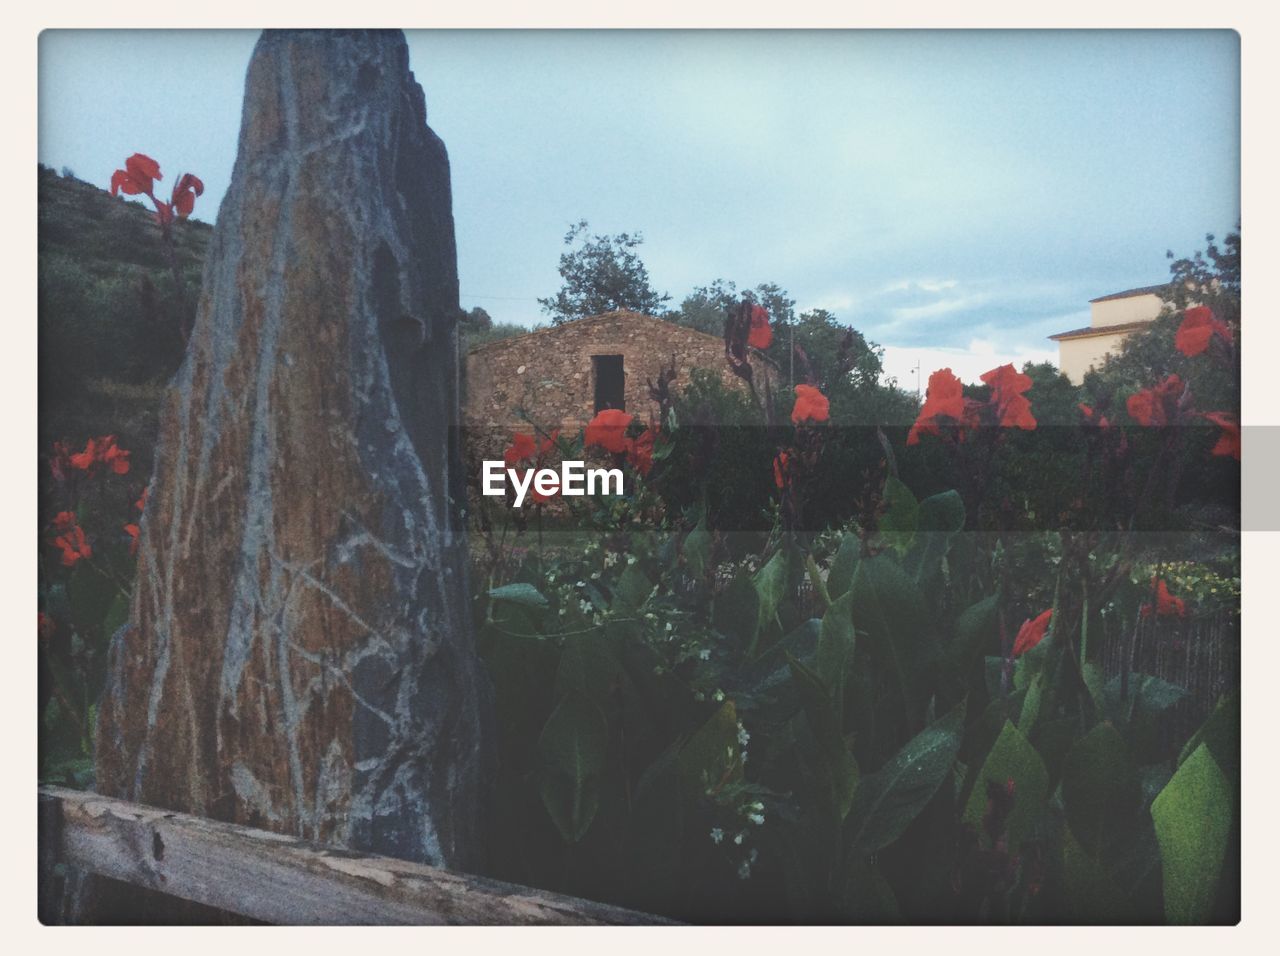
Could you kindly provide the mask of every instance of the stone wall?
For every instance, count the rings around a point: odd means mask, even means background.
[[[730,387],[745,388],[744,382],[732,375],[726,363],[722,339],[635,312],[616,311],[534,331],[528,334],[483,345],[471,351],[466,360],[464,419],[474,439],[529,428],[520,410],[541,427],[577,430],[594,416],[595,384],[592,356],[623,355],[625,409],[645,421],[655,408],[648,395],[648,380],[656,381],[660,371],[674,362],[678,375],[673,387],[678,390],[689,384],[691,369],[702,368],[717,372]],[[762,358],[755,363],[759,374],[768,368]]]

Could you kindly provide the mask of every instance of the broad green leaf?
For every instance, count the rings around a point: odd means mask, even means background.
[[[1069,827],[1064,827],[1062,844],[1063,862],[1063,875],[1068,912],[1073,922],[1091,925],[1104,925],[1130,923],[1134,921],[1131,906],[1127,897],[1103,865],[1090,855],[1073,835]]]
[[[855,646],[855,634],[852,616],[852,594],[846,593],[833,601],[822,618],[817,646],[814,657],[813,669],[831,691],[833,704],[838,714],[842,714],[842,699],[847,670],[853,658]]]
[[[85,638],[91,638],[102,632],[104,623],[115,600],[121,596],[115,584],[102,573],[86,563],[82,563],[72,573],[67,583],[67,593],[72,620],[77,631]]]
[[[846,821],[845,834],[849,856],[867,856],[894,842],[921,812],[939,788],[951,768],[960,744],[964,723],[964,704],[932,724],[911,740],[880,769],[860,779]]]
[[[728,587],[714,598],[713,611],[713,624],[716,630],[732,640],[744,650],[753,646],[759,629],[759,611],[760,599],[749,575],[741,571],[730,583]]]
[[[961,497],[955,490],[930,496],[919,503],[916,537],[904,564],[908,572],[920,582],[939,573],[942,560],[946,555],[955,534],[963,530],[965,519],[965,512]]]
[[[1141,787],[1124,740],[1111,723],[1105,722],[1099,724],[1074,744],[1066,756],[1063,767],[1062,790],[1067,820],[1073,832],[1090,854],[1099,859],[1105,858],[1108,849],[1117,847],[1135,829],[1134,816],[1141,807]]]
[[[576,843],[585,835],[599,808],[599,782],[594,776],[576,784],[566,776],[554,770],[543,772],[539,785],[539,794],[544,806],[556,827],[567,842]]]
[[[956,622],[955,637],[950,653],[952,661],[958,668],[967,673],[969,666],[985,652],[1000,651],[999,644],[996,595],[992,595],[977,602],[961,613]]]
[[[712,539],[711,535],[706,526],[705,513],[699,520],[696,526],[685,538],[683,550],[688,574],[695,578],[701,578],[709,565]]]
[[[527,583],[512,583],[489,590],[489,597],[496,601],[504,601],[532,607],[545,607],[548,603],[547,599],[532,585]]]
[[[1007,721],[973,782],[963,816],[963,821],[981,834],[988,800],[988,783],[1002,788],[1012,779],[1014,786],[1014,805],[1005,824],[1010,847],[1015,849],[1030,836],[1045,806],[1048,794],[1048,774],[1042,759],[1019,729],[1011,721]]]
[[[127,623],[129,619],[130,605],[129,598],[122,594],[117,594],[104,619],[103,629],[105,638],[110,639],[120,627]]]
[[[718,788],[729,782],[741,779],[743,767],[739,758],[741,748],[738,741],[737,714],[733,701],[727,699],[705,724],[695,732],[680,750],[678,761],[681,783],[687,798],[692,802],[709,790]]]
[[[1201,924],[1207,921],[1211,912],[1233,821],[1234,801],[1231,786],[1205,744],[1200,744],[1182,764],[1152,805],[1151,810],[1161,854],[1166,920],[1173,924]]]
[[[789,564],[787,552],[784,548],[776,551],[766,564],[759,570],[752,581],[759,598],[758,617],[758,633],[768,627],[773,621],[787,589]]]
[[[602,707],[610,695],[615,677],[620,673],[621,665],[609,640],[596,633],[566,637],[557,671],[555,689],[558,696],[563,696],[571,692],[579,694]]]
[[[654,586],[637,564],[628,564],[613,587],[613,610],[621,612],[640,609],[647,601]]]
[[[843,820],[849,810],[858,778],[857,765],[843,737],[839,712],[833,700],[834,692],[816,673],[789,655],[787,659],[805,709],[805,714],[823,763],[823,773],[830,796],[831,807],[837,819]]]
[[[919,519],[919,504],[907,485],[891,475],[885,478],[884,491],[885,510],[879,522],[879,532],[888,544],[903,554],[910,547],[915,537]]]
[[[929,621],[926,615],[924,598],[915,583],[891,557],[882,555],[860,561],[851,587],[853,619],[858,630],[866,634],[872,651],[892,669],[908,702],[912,702],[917,676],[934,656]]]
[[[587,698],[575,693],[565,695],[544,726],[538,742],[539,750],[545,761],[576,782],[580,782],[600,771],[603,765],[608,741],[608,727],[603,712]]]
[[[1187,743],[1178,757],[1178,765],[1182,764],[1201,743],[1205,744],[1234,791],[1238,790],[1240,781],[1240,699],[1238,694],[1233,692],[1221,698],[1206,721]]]
[[[894,924],[900,922],[901,914],[892,888],[879,871],[878,867],[865,857],[855,857],[847,864],[842,905],[844,919],[850,923],[859,925]]]
[[[847,533],[842,537],[840,545],[829,569],[827,580],[828,595],[834,600],[844,594],[850,587],[861,554],[862,544],[861,540],[855,533]]]

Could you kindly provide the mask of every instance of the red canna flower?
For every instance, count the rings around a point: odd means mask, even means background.
[[[78,470],[85,471],[90,470],[97,460],[96,447],[98,442],[92,438],[88,440],[85,449],[81,452],[69,455],[69,463]]]
[[[638,437],[631,441],[627,453],[628,459],[634,468],[644,475],[648,475],[652,467],[654,447],[657,435],[657,425],[651,424]]]
[[[127,474],[130,467],[129,459],[131,452],[117,447],[115,436],[110,435],[89,439],[83,451],[68,456],[69,464],[76,469],[88,472],[94,470],[97,465],[103,464],[116,474]]]
[[[1104,429],[1109,427],[1110,423],[1106,416],[1096,412],[1092,407],[1082,403],[1078,403],[1078,407],[1086,422],[1091,425]]]
[[[945,417],[960,421],[965,417],[966,410],[961,381],[953,375],[949,367],[933,372],[930,376],[926,393],[926,400],[907,437],[907,445],[916,445],[921,434],[939,434],[938,417]]]
[[[518,462],[531,460],[537,455],[538,447],[534,434],[514,433],[512,437],[512,443],[504,452],[504,462],[508,468],[513,467]]]
[[[55,626],[53,619],[41,610],[38,614],[38,636],[40,640],[48,641],[54,634]]]
[[[1239,423],[1235,415],[1225,412],[1211,412],[1202,414],[1204,418],[1218,425],[1222,430],[1218,440],[1211,452],[1213,456],[1234,457],[1237,461],[1241,460],[1241,432]]]
[[[114,171],[111,181],[111,192],[113,196],[121,192],[127,195],[146,195],[151,197],[153,192],[153,182],[163,179],[158,162],[142,153],[135,153],[125,161],[125,169]]]
[[[1180,598],[1171,595],[1164,580],[1157,580],[1153,577],[1152,582],[1156,592],[1156,601],[1154,607],[1150,604],[1144,604],[1140,609],[1140,615],[1145,618],[1154,614],[1160,617],[1170,616],[1185,617],[1185,602]]]
[[[807,421],[819,423],[829,421],[829,400],[816,388],[806,384],[795,385],[796,400],[791,415],[792,422],[797,425]]]
[[[171,206],[178,216],[185,218],[193,211],[195,199],[203,193],[204,185],[199,178],[189,173],[184,173],[175,184],[171,198]]]
[[[630,446],[625,433],[633,420],[632,416],[620,409],[605,409],[596,414],[586,428],[584,436],[584,447],[597,447],[607,452],[618,454],[624,454]]]
[[[780,490],[784,490],[791,484],[791,453],[784,449],[774,458],[773,467],[775,483]]]
[[[128,523],[123,526],[123,530],[129,535],[131,540],[130,545],[130,555],[136,554],[140,530],[138,525],[134,523]]]
[[[748,346],[760,350],[767,349],[771,344],[773,335],[767,311],[759,305],[751,305],[750,330],[748,338]]]
[[[1229,343],[1233,343],[1233,335],[1229,326],[1216,318],[1208,306],[1197,306],[1186,310],[1184,318],[1175,335],[1175,347],[1187,357],[1194,357],[1206,351],[1215,333]]]
[[[60,549],[62,565],[73,568],[82,558],[92,557],[92,550],[86,540],[83,529],[79,527],[76,515],[72,512],[66,511],[58,514],[54,520],[54,529],[55,535],[51,544]]]
[[[1012,656],[1015,658],[1037,646],[1045,637],[1052,615],[1052,608],[1043,612],[1035,618],[1024,621],[1017,634],[1012,651]]]
[[[145,509],[149,494],[149,486],[145,486],[141,495],[135,503],[135,507],[139,512],[143,512]]]
[[[70,457],[66,443],[59,441],[55,441],[52,446],[52,452],[49,459],[50,471],[55,481],[60,484],[66,481],[67,473],[71,466]]]
[[[1024,430],[1034,430],[1038,424],[1031,412],[1031,404],[1024,394],[1033,385],[1031,377],[1017,371],[1011,362],[982,374],[981,380],[991,387],[990,403],[995,407],[998,424],[1003,427],[1017,427]]]
[[[1168,425],[1177,418],[1178,404],[1184,392],[1182,380],[1175,374],[1171,374],[1163,382],[1130,396],[1126,404],[1129,416],[1139,424],[1147,427]]]

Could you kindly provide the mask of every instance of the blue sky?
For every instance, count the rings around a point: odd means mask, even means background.
[[[747,286],[770,280],[789,290],[801,308],[824,306],[886,347],[888,370],[912,386],[909,367],[951,364],[968,377],[1001,361],[1055,356],[1048,334],[1087,323],[1088,299],[1167,277],[1166,249],[1188,254],[1239,219],[1239,43],[1233,32],[410,31],[411,64],[426,92],[429,121],[451,153],[463,305],[482,305],[496,320],[528,324],[545,321],[535,300],[558,288],[557,261],[567,226],[583,217],[599,232],[640,231],[653,283],[678,301],[691,289],[721,276]],[[48,31],[41,36],[39,161],[104,187],[125,156],[139,150],[158,158],[167,174],[196,171],[209,187],[196,215],[212,220],[234,163],[244,71],[257,35],[251,32]]]

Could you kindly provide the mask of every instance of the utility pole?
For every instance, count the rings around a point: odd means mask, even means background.
[[[917,401],[921,401],[921,364],[918,359],[916,366],[911,371],[916,376],[917,386]]]

